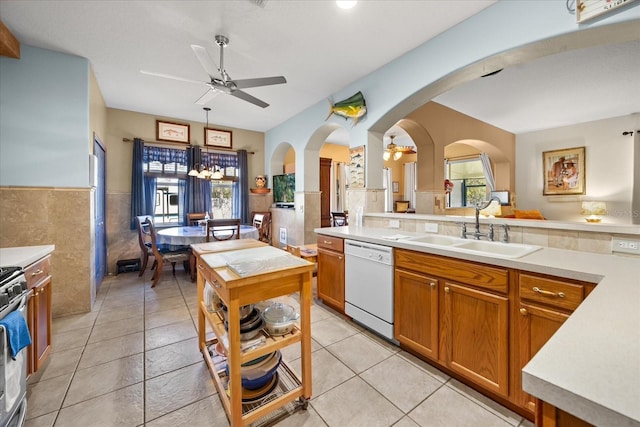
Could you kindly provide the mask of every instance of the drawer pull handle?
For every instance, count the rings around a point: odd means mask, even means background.
[[[342,260],[344,258],[342,256],[338,256],[338,260]]]
[[[431,288],[435,288],[436,286],[437,285],[433,282],[430,282],[429,284]]]
[[[450,288],[447,286],[445,287],[444,288],[445,293],[450,293]]]
[[[37,269],[35,272],[31,273],[31,277],[33,277],[44,273],[44,271],[40,269]]]
[[[213,283],[212,283],[214,288],[219,289],[221,288],[221,285],[215,280],[214,279]]]
[[[330,241],[323,240],[323,243],[329,245],[330,245],[334,242]]]
[[[544,290],[537,287],[532,287],[533,292],[546,296],[553,297],[565,298],[565,294],[562,292],[554,293],[556,292],[548,291]]]
[[[526,316],[528,313],[526,309],[524,308],[520,308],[519,312],[520,312],[521,315]]]

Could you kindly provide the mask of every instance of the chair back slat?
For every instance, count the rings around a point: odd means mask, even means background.
[[[187,225],[198,225],[199,220],[204,220],[206,215],[203,211],[202,213],[188,213],[187,216]]]
[[[206,226],[206,241],[209,242],[213,240],[211,239],[218,241],[234,239],[240,239],[240,233],[241,219],[237,218],[232,219],[218,219],[208,220]]]

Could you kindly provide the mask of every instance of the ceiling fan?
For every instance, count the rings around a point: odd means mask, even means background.
[[[220,48],[220,55],[219,68],[211,58],[204,47],[196,45],[190,45],[200,63],[209,77],[210,81],[199,81],[158,73],[141,70],[139,71],[143,74],[199,84],[206,84],[211,88],[195,101],[196,104],[203,105],[207,103],[219,93],[224,93],[238,98],[263,108],[269,107],[269,104],[241,90],[254,87],[282,84],[286,83],[285,76],[279,76],[259,78],[232,80],[224,67],[224,48],[229,44],[229,39],[223,35],[215,35],[215,42]]]

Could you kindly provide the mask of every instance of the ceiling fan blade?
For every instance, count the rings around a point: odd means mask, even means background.
[[[204,85],[208,84],[207,82],[199,81],[170,75],[159,73],[151,72],[143,70],[140,70],[140,73],[147,75],[165,78],[192,83],[203,85],[204,83]]]
[[[194,102],[196,104],[200,105],[204,105],[206,104],[214,98],[221,92],[219,91],[214,89],[210,89]]]
[[[197,45],[190,45],[200,63],[209,76],[211,80],[218,78],[220,78],[219,68],[212,59],[209,55],[205,48]]]
[[[251,103],[260,107],[265,108],[269,106],[267,103],[257,98],[256,98],[249,94],[240,90],[236,90],[228,93],[231,95]]]
[[[287,82],[284,76],[276,76],[274,77],[257,78],[234,80],[233,82],[238,89],[242,89],[263,86],[282,84],[287,83]]]

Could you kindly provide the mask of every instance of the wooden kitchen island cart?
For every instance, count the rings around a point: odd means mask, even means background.
[[[222,403],[232,426],[243,426],[256,422],[269,422],[278,417],[300,408],[306,409],[311,393],[311,322],[310,313],[312,297],[312,286],[311,281],[314,265],[260,242],[242,239],[232,241],[214,242],[204,245],[191,245],[196,259],[198,295],[198,325],[199,347],[207,364]],[[297,292],[300,296],[300,319],[293,331],[283,336],[270,336],[266,331],[261,331],[265,343],[253,349],[241,350],[240,329],[240,307],[291,294]],[[243,401],[241,365],[293,344],[301,346],[301,375],[300,379],[283,361],[278,368],[276,389],[261,401],[248,403]],[[204,298],[206,281],[211,285],[227,309],[228,331],[220,313],[209,311]],[[213,349],[222,346],[226,356],[227,371]],[[249,271],[240,271],[239,265],[250,265]],[[207,336],[207,325],[215,334]],[[237,261],[234,265],[230,259]]]

